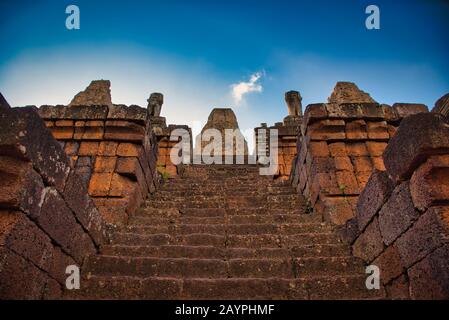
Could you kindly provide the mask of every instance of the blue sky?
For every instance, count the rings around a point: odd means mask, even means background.
[[[58,1],[2,0],[0,4],[0,90],[12,105],[66,104],[93,79],[109,79],[112,83],[112,96],[115,103],[145,105],[150,92],[159,91],[166,95],[162,113],[169,122],[197,126],[205,122],[212,107],[233,107],[242,129],[250,130],[261,122],[275,123],[282,120],[288,111],[283,100],[284,92],[293,89],[301,91],[304,104],[326,101],[336,81],[352,81],[381,103],[418,102],[433,106],[436,99],[449,91],[449,1],[426,0],[390,1],[371,0],[312,1],[224,0],[109,1],[103,0]],[[68,31],[65,27],[65,7],[70,4],[78,4],[81,14],[81,29]],[[370,3],[380,7],[381,29],[368,31],[365,26],[365,9]],[[242,95],[238,102],[232,94],[232,88],[240,83],[254,91]],[[251,75],[260,74],[253,86],[249,84]]]

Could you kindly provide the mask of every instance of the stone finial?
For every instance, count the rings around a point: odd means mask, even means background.
[[[285,99],[286,103],[287,103],[289,116],[302,116],[302,98],[299,92],[297,91],[289,91],[285,93]]]
[[[164,101],[163,98],[163,94],[161,93],[152,93],[149,98],[148,100],[147,98],[148,105],[147,107],[150,117],[159,117],[160,115],[162,106]]]
[[[442,97],[435,103],[435,107],[432,110],[433,113],[439,113],[448,118],[449,118],[449,93]]]
[[[228,156],[229,155],[239,155],[239,151],[243,151],[244,155],[248,155],[248,148],[247,143],[239,129],[239,127],[236,116],[232,109],[228,108],[214,108],[209,116],[206,124],[201,131],[202,135],[207,129],[215,129],[221,132],[222,140],[222,155]],[[226,145],[225,132],[226,129],[231,129],[236,130],[243,141],[243,150],[238,150],[236,143],[231,146]],[[200,144],[202,148],[209,143],[205,142]]]
[[[111,84],[109,80],[93,80],[90,84],[85,90],[77,94],[70,103],[69,106],[98,106],[103,105],[108,106],[112,106],[111,92],[110,88]]]
[[[328,99],[329,103],[337,104],[350,103],[376,103],[376,101],[371,98],[369,94],[359,89],[355,83],[349,82],[337,82],[337,83],[331,95]]]

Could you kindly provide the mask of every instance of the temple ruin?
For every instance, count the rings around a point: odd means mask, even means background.
[[[396,103],[391,106],[377,102],[353,83],[338,82],[326,103],[311,104],[302,109],[302,92],[292,90],[285,93],[286,117],[280,122],[255,128],[256,141],[266,139],[258,129],[278,131],[277,172],[269,176],[259,175],[260,164],[173,164],[170,155],[182,151],[171,137],[175,129],[183,129],[187,136],[189,157],[193,155],[191,129],[183,124],[167,125],[163,113],[163,94],[151,93],[147,107],[119,105],[112,102],[109,80],[94,81],[67,105],[12,108],[0,93],[0,203],[0,299],[434,299],[449,299],[449,139],[448,94],[437,100],[431,113],[423,104]],[[233,109],[213,109],[202,132],[212,129],[221,134],[228,128],[240,133]],[[69,290],[66,286],[66,268],[69,264],[81,267],[81,289]],[[380,289],[370,290],[365,286],[367,265],[376,265],[380,271]],[[217,147],[221,154],[234,156],[238,147],[220,142]],[[256,158],[270,151],[269,141],[265,141],[263,150],[256,150]],[[243,138],[243,156],[249,155],[247,144]],[[202,149],[208,146],[207,140],[196,145]]]

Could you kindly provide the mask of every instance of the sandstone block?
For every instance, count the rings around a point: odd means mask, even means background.
[[[405,118],[411,115],[417,114],[420,113],[426,113],[428,112],[428,108],[426,105],[422,104],[401,103],[400,103],[394,103],[392,107],[395,112],[398,116],[400,118]]]
[[[39,216],[37,220],[39,225],[55,242],[59,244],[64,251],[69,254],[80,264],[83,262],[84,257],[95,252],[95,248],[91,239],[77,222],[73,214],[66,204],[63,199],[55,189],[50,189],[47,193]]]
[[[341,156],[343,157],[336,157],[334,158],[335,166],[337,170],[348,171],[354,171],[354,169],[350,158],[346,156]]]
[[[95,164],[94,169],[95,172],[105,173],[109,173],[114,172],[116,165],[117,158],[114,156],[108,157],[110,156],[97,156],[95,160]]]
[[[343,194],[348,195],[358,195],[360,192],[357,180],[353,172],[349,171],[338,171],[337,170],[336,175],[338,186],[341,190]]]
[[[320,197],[321,201],[324,206],[322,212],[325,221],[329,221],[337,225],[343,225],[350,219],[354,217],[354,210],[356,198],[348,196],[332,197]],[[318,207],[315,205],[315,209]]]
[[[344,142],[336,142],[334,143],[330,143],[328,146],[330,152],[332,157],[343,157],[347,156],[346,147]]]
[[[347,155],[352,156],[368,156],[369,154],[367,147],[365,143],[347,143],[346,145],[346,149]]]
[[[311,104],[306,107],[306,109],[304,115],[303,122],[303,126],[307,126],[309,124],[317,121],[318,120],[324,119],[328,116],[325,104]]]
[[[365,262],[369,263],[382,253],[384,249],[384,247],[381,235],[377,218],[373,218],[375,219],[369,224],[365,230],[357,239],[352,247],[354,256],[362,258]]]
[[[382,156],[387,146],[387,143],[383,142],[367,141],[366,144],[368,150],[370,155],[373,157],[375,157]]]
[[[380,171],[386,171],[384,163],[382,157],[371,157],[371,160],[373,164],[374,168]]]
[[[82,141],[79,148],[78,153],[79,156],[93,156],[97,155],[99,146],[99,144],[98,142],[86,141]]]
[[[100,215],[88,193],[88,181],[86,181],[80,173],[75,171],[71,173],[67,181],[66,187],[64,191],[64,198],[68,206],[74,213],[77,219],[84,228],[84,229],[88,231],[90,235],[96,244],[99,245],[103,243],[105,239],[105,227]]]
[[[139,123],[143,123],[147,121],[147,110],[138,106],[134,105],[129,106],[121,105],[117,105],[115,104],[109,107],[109,112],[107,116],[108,119],[121,120],[135,121]]]
[[[423,211],[425,210],[434,204],[447,202],[449,199],[449,155],[438,155],[436,156],[432,156],[414,172],[410,181],[410,189],[414,205],[418,210]]]
[[[325,157],[329,156],[329,150],[326,142],[325,141],[321,141],[317,142],[314,141],[310,143],[310,150],[313,157]]]
[[[409,229],[397,240],[396,245],[402,260],[407,268],[411,266],[415,263],[429,254],[435,249],[443,245],[448,245],[449,225],[449,211],[448,207],[435,207],[430,209],[419,218],[413,226]]]
[[[117,150],[118,144],[117,142],[109,141],[101,141],[99,144],[98,155],[101,156],[115,156]]]
[[[419,213],[415,209],[412,201],[408,182],[404,182],[395,188],[392,193],[391,196],[379,212],[379,224],[384,242],[387,246],[394,242],[400,235],[408,229],[415,220],[419,217]]]
[[[342,120],[334,120],[326,119],[309,125],[307,129],[307,135],[311,135],[310,136],[312,140],[327,140],[325,141],[334,140],[342,140],[346,139],[345,126],[345,122]]]
[[[387,123],[386,121],[381,121],[377,122],[368,122],[367,125],[368,137],[369,139],[380,140],[389,140],[390,136],[388,132],[388,128]]]
[[[117,150],[117,154],[118,156],[129,157],[138,157],[139,155],[139,150],[140,146],[132,143],[120,143],[118,146]]]
[[[362,157],[353,157],[352,160],[353,158],[354,167],[356,172],[371,172],[373,168],[372,169],[372,165],[370,157],[364,156],[360,156]]]
[[[5,300],[32,299],[42,299],[43,289],[47,279],[44,273],[31,263],[5,247],[0,247],[0,258],[2,262],[2,268],[0,272],[0,283],[2,284],[0,287],[0,298]]]
[[[373,264],[379,267],[381,271],[381,280],[383,284],[387,284],[392,280],[398,277],[405,271],[404,264],[401,259],[399,252],[396,247],[393,245],[387,248],[381,255],[374,260]]]
[[[69,140],[73,138],[74,128],[72,127],[51,127],[50,130],[53,136],[56,140]]]
[[[410,291],[412,299],[427,300],[434,300],[436,299],[445,300],[449,299],[449,247],[446,245],[436,250],[421,261],[409,269],[408,273],[410,281]]]
[[[394,188],[394,183],[389,179],[387,173],[378,171],[375,170],[372,174],[366,186],[360,195],[358,199],[357,208],[357,218],[359,227],[361,232],[365,228],[374,216],[381,208],[390,196]]]
[[[109,140],[128,141],[141,143],[144,139],[145,131],[143,127],[133,123],[129,123],[125,126],[113,126],[110,121],[106,121],[106,127],[105,131],[104,138]]]
[[[63,189],[65,181],[70,170],[70,162],[60,144],[54,139],[33,107],[13,108],[9,114],[0,114],[0,154],[27,160],[32,162],[35,169],[42,177],[47,184],[54,186],[59,190]]]
[[[395,300],[409,300],[410,298],[409,287],[409,281],[405,275],[401,275],[401,276],[394,280],[389,284],[385,287],[387,294],[387,298]]]
[[[45,188],[41,177],[33,169],[31,163],[17,160],[13,158],[0,156],[0,179],[2,182],[0,185],[0,208],[11,208],[21,210],[26,213],[31,217],[35,217],[38,216],[41,209],[42,201],[45,194]]]
[[[368,138],[366,123],[364,120],[355,120],[346,123],[346,135],[347,139],[353,140],[357,140],[366,139]]]
[[[402,121],[398,130],[394,136],[390,141],[386,149],[383,157],[385,166],[389,174],[396,180],[402,180],[409,179],[413,172],[428,156],[436,154],[447,153],[449,149],[449,128],[448,124],[441,115],[432,113],[422,113],[407,117]]]
[[[109,173],[93,173],[92,177],[91,178],[88,190],[89,191],[89,195],[94,196],[100,196],[100,197],[108,195],[111,188],[111,181],[113,173],[111,172],[107,172]]]

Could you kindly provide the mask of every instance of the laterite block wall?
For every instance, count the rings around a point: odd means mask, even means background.
[[[97,252],[97,247],[106,241],[109,228],[102,218],[87,192],[87,186],[80,175],[70,164],[70,160],[59,143],[51,135],[34,107],[17,108],[11,109],[0,93],[0,181],[0,258],[0,299],[61,299],[66,277],[65,270],[68,265],[81,265],[86,256]]]
[[[293,186],[308,199],[315,212],[323,215],[326,220],[341,225],[354,216],[355,209],[358,197],[364,188],[374,169],[385,171],[382,155],[389,141],[395,133],[402,119],[408,115],[420,112],[427,112],[427,106],[415,104],[396,104],[392,107],[375,103],[328,103],[309,105],[306,110],[297,143],[297,155],[295,159],[290,178]]]
[[[449,299],[449,121],[440,115],[433,113],[424,113],[411,116],[403,120],[396,134],[390,141],[383,155],[386,171],[377,171],[373,174],[359,198],[356,209],[356,216],[347,223],[343,233],[345,240],[352,244],[353,254],[380,268],[380,278],[390,298],[403,299]]]
[[[128,215],[136,210],[143,202],[149,193],[154,192],[159,182],[159,176],[156,166],[158,149],[156,140],[150,129],[150,121],[147,116],[147,110],[137,106],[112,105],[108,106],[43,106],[39,108],[39,114],[45,121],[46,125],[69,157],[71,167],[79,174],[88,185],[88,191],[105,220],[111,223],[119,225],[126,224]]]

